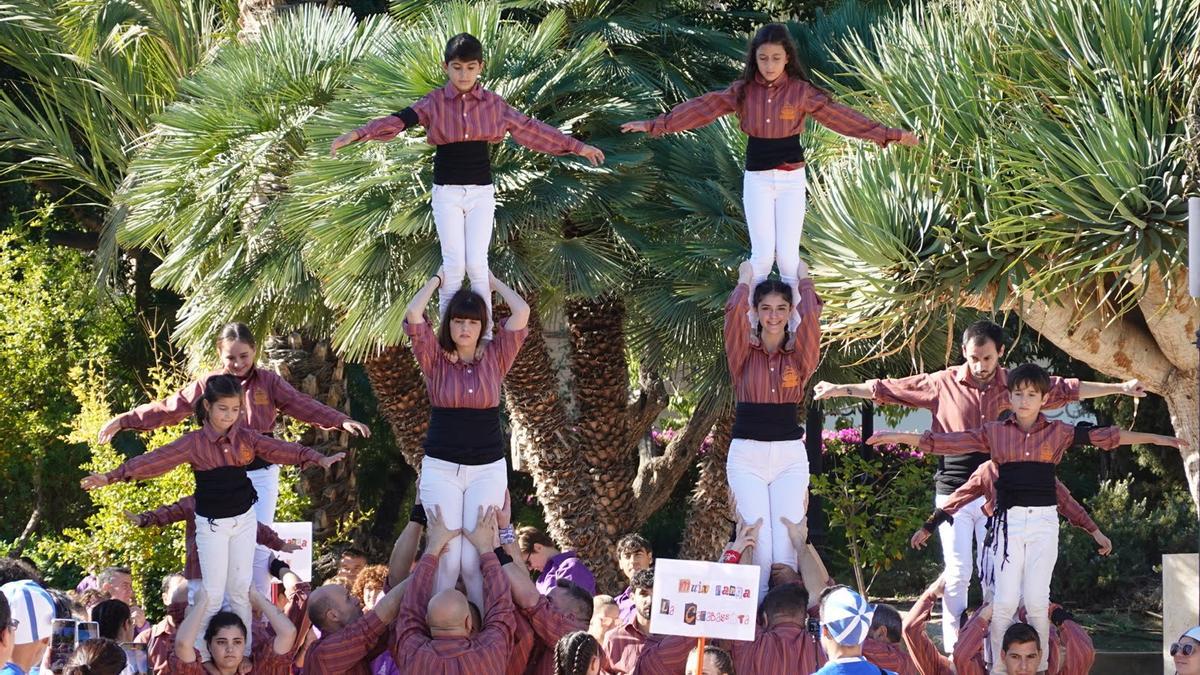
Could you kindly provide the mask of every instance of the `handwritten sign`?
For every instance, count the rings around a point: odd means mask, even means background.
[[[656,561],[650,629],[654,634],[727,639],[749,641],[754,639],[758,600],[759,566],[667,559],[660,559]]]
[[[276,557],[285,562],[288,566],[302,581],[312,582],[313,545],[312,522],[301,522],[287,523],[275,522],[272,527],[284,541],[301,546],[298,550],[286,553],[280,551],[272,552]]]

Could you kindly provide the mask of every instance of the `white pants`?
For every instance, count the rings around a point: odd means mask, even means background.
[[[1050,584],[1058,553],[1059,522],[1056,506],[1040,507],[1011,507],[1007,513],[1007,560],[1005,560],[1005,534],[1002,528],[997,534],[999,545],[992,558],[995,569],[995,582],[992,617],[989,636],[994,660],[994,672],[1005,672],[1001,656],[1001,647],[1004,634],[1014,621],[1018,608],[1024,605],[1028,622],[1038,633],[1041,642],[1042,658],[1038,670],[1042,671],[1048,668]]]
[[[196,543],[200,566],[203,577],[202,584],[207,596],[207,607],[202,625],[206,627],[209,620],[220,610],[224,601],[228,603],[231,611],[239,616],[247,628],[246,655],[250,653],[251,608],[248,593],[251,583],[257,521],[252,508],[241,515],[229,518],[210,519],[196,515]],[[203,645],[203,629],[197,639],[197,650]]]
[[[428,511],[439,506],[445,526],[452,530],[462,528],[465,533],[476,528],[479,507],[502,506],[507,485],[507,470],[505,459],[482,465],[463,465],[449,462],[425,456],[422,461],[420,484],[421,502]],[[483,583],[479,551],[461,535],[451,541],[442,553],[435,582],[435,593],[455,586],[461,574],[469,599],[483,612],[487,610],[483,603]]]
[[[800,261],[800,245],[806,208],[806,174],[804,168],[790,171],[774,170],[744,172],[743,194],[744,208],[751,245],[750,261],[753,268],[755,286],[769,276],[773,262],[778,265],[781,280],[794,288],[797,284],[796,270]]]
[[[942,627],[944,648],[947,653],[952,653],[958,637],[960,614],[967,608],[970,585],[974,569],[982,570],[983,543],[986,533],[987,516],[983,512],[985,498],[979,497],[954,513],[954,523],[942,523],[938,528],[944,564],[943,578],[946,584],[942,604]],[[951,495],[935,495],[935,505],[941,509],[949,500]]]
[[[247,475],[256,491],[258,499],[253,508],[257,521],[272,528],[279,495],[279,479],[280,469],[279,465],[272,465],[265,468],[248,471]],[[256,545],[253,566],[253,586],[265,597],[270,597],[271,578],[269,571],[269,563],[272,552],[264,546]]]
[[[469,278],[471,289],[483,298],[487,307],[488,321],[481,338],[491,336],[491,296],[488,255],[494,220],[495,192],[493,185],[433,185],[431,201],[433,216],[441,248],[444,283],[439,289],[439,319],[443,320],[451,298],[461,288],[464,275]]]
[[[767,591],[772,563],[784,563],[797,570],[797,555],[788,535],[787,529],[780,521],[781,516],[797,523],[805,517],[810,474],[807,452],[803,439],[773,442],[744,439],[732,439],[727,462],[727,479],[741,516],[749,524],[761,518],[762,523],[753,552],[754,561],[760,568],[760,600]]]

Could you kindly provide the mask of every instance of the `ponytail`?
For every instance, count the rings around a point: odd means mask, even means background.
[[[593,659],[598,655],[600,647],[595,638],[585,631],[575,631],[564,636],[555,644],[555,675],[586,675]]]
[[[241,398],[243,393],[241,385],[235,377],[230,375],[216,375],[211,377],[206,381],[203,394],[196,402],[194,406],[194,414],[198,423],[202,425],[206,422],[208,415],[206,404],[211,404],[222,398],[233,397]]]
[[[71,655],[62,671],[62,675],[120,675],[127,665],[127,658],[123,649],[113,639],[99,638],[85,641],[79,644]]]
[[[256,341],[250,329],[246,324],[239,322],[231,322],[222,327],[218,334],[216,341],[218,348],[226,342],[242,342],[248,344],[251,348],[256,348]]]

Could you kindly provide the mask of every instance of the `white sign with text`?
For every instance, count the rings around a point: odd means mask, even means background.
[[[760,568],[755,565],[743,565],[712,562],[665,559],[658,559],[655,565],[655,578],[650,630],[654,634],[753,641],[755,634]]]
[[[279,551],[272,552],[276,557],[285,562],[288,566],[302,581],[312,582],[313,545],[312,522],[299,522],[287,523],[275,522],[272,527],[284,541],[300,546],[298,550],[286,553]]]

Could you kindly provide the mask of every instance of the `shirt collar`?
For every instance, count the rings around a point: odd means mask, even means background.
[[[442,89],[443,95],[448,100],[452,100],[460,96],[467,97],[477,100],[482,98],[481,94],[482,90],[481,84],[477,81],[470,91],[464,92],[459,92],[452,82],[448,82]]]
[[[978,388],[980,388],[971,374],[968,364],[964,363],[954,368],[954,377],[958,382]],[[985,388],[995,385],[1006,387],[1006,370],[1002,367],[998,367],[996,375],[992,379]]]
[[[223,434],[218,433],[211,425],[206,422],[201,428],[201,432],[208,441],[215,443],[220,441],[220,439],[225,438],[231,441],[238,430],[239,425],[235,422],[233,426],[229,429],[227,433]]]
[[[1039,431],[1050,424],[1050,422],[1044,414],[1039,412],[1038,416],[1031,431],[1035,432]],[[1010,425],[1018,428],[1017,423],[1016,414],[1011,414],[1003,420],[1003,424]]]
[[[553,569],[566,560],[577,557],[575,551],[564,551],[549,559],[545,565],[545,569]]]
[[[762,76],[760,73],[756,72],[754,78],[755,83],[765,87],[772,87],[770,88],[782,87],[790,79],[786,72],[769,84]]]

